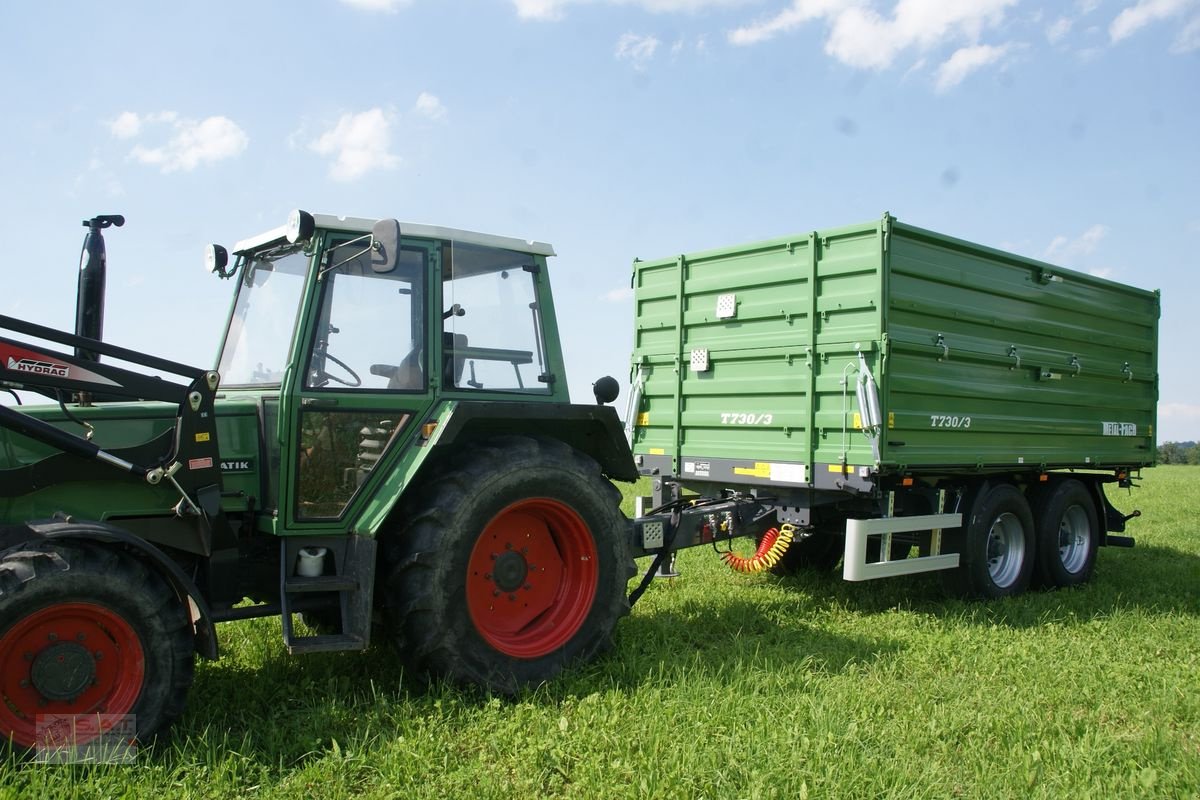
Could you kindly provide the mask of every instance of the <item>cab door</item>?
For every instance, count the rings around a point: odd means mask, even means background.
[[[282,452],[279,511],[285,530],[292,533],[348,531],[386,472],[396,464],[398,455],[414,438],[433,400],[428,337],[430,278],[440,267],[440,246],[433,242],[403,240],[396,266],[386,272],[375,271],[362,236],[330,233],[314,269],[294,374],[285,389],[280,411],[286,426]]]

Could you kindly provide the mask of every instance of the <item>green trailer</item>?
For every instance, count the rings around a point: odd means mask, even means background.
[[[879,221],[634,264],[635,340],[626,428],[639,469],[654,477],[660,503],[689,490],[704,498],[737,495],[765,498],[777,521],[794,527],[794,542],[774,566],[776,570],[842,565],[852,581],[943,568],[957,591],[989,595],[1021,592],[1033,577],[1057,586],[1087,580],[1098,545],[1131,543],[1118,535],[1126,518],[1110,506],[1101,488],[1108,483],[1128,484],[1130,473],[1155,461],[1158,294],[900,223],[886,213]],[[719,536],[730,523],[714,517],[690,532],[691,539]],[[959,525],[986,510],[975,535]]]

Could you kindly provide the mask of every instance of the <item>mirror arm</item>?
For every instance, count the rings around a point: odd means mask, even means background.
[[[348,246],[366,239],[372,240],[366,248],[343,259],[337,263],[321,270],[318,274],[318,281],[327,273],[353,260],[358,258],[367,252],[378,249],[378,245],[374,241],[373,234],[365,234],[354,239],[338,244],[337,248],[347,247]]]

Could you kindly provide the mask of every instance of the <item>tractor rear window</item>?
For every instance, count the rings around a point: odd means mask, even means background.
[[[443,265],[443,350],[444,372],[443,385],[459,389],[547,394],[550,390],[543,380],[546,373],[540,311],[537,299],[537,267],[534,256],[527,253],[452,242]]]

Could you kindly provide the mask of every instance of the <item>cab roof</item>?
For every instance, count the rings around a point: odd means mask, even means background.
[[[419,238],[441,239],[482,246],[498,248],[550,257],[556,255],[553,246],[547,243],[420,223],[410,223],[400,222],[401,236]],[[377,220],[368,218],[348,217],[324,214],[312,214],[317,228],[355,233],[369,233]],[[232,252],[239,254],[285,238],[287,226],[282,225],[273,229],[237,242]]]

